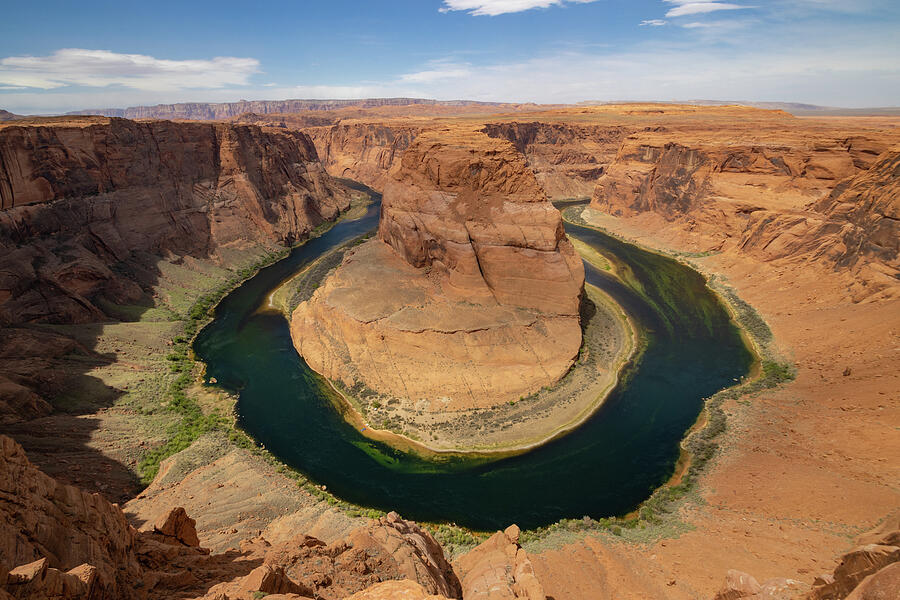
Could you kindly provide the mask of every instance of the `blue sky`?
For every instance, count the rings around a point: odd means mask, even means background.
[[[900,105],[900,3],[896,0],[469,0],[318,0],[268,1],[259,10],[246,1],[129,3],[46,1],[7,3],[0,26],[0,108],[22,113],[49,113],[92,107],[111,107],[186,101],[232,101],[240,99],[331,98],[402,96],[524,102],[575,102],[583,100],[680,100],[692,99],[786,101],[850,107]]]

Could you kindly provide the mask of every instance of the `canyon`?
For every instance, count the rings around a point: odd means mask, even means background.
[[[752,108],[633,104],[617,106],[527,107],[527,115],[494,107],[485,114],[443,107],[439,114],[398,106],[313,110],[295,116],[267,112],[217,123],[134,122],[100,116],[12,121],[0,125],[0,211],[3,430],[24,445],[2,437],[4,540],[18,540],[4,552],[0,582],[13,597],[107,597],[252,597],[255,592],[321,597],[608,598],[876,597],[878,590],[896,589],[897,435],[898,226],[900,131],[891,117],[803,118]],[[729,399],[722,406],[728,433],[688,499],[660,521],[641,519],[611,530],[563,525],[533,539],[514,528],[454,548],[396,514],[369,520],[329,501],[309,484],[302,485],[220,431],[208,432],[162,462],[153,484],[140,492],[129,477],[142,453],[165,442],[171,421],[139,379],[170,381],[164,356],[191,304],[267,254],[303,239],[347,210],[354,194],[333,177],[356,179],[385,193],[379,238],[358,245],[293,319],[303,353],[331,379],[341,380],[350,362],[328,362],[329,348],[304,349],[309,338],[353,339],[361,324],[411,301],[476,305],[467,318],[485,320],[489,306],[508,324],[513,314],[562,327],[543,339],[554,369],[513,393],[519,395],[567,370],[581,344],[579,262],[561,232],[561,219],[546,199],[591,198],[577,213],[584,222],[646,247],[679,257],[753,306],[771,329],[777,351],[797,369],[793,383]],[[88,384],[110,396],[103,404],[61,405],[61,393]],[[537,255],[524,282],[508,275],[509,255]],[[198,388],[202,410],[226,413],[234,400]],[[373,289],[398,281],[393,302],[375,305]],[[389,337],[426,329],[407,325],[369,333]],[[144,306],[136,317],[121,319],[127,306]],[[515,377],[497,374],[497,393]],[[533,233],[520,237],[521,213]],[[136,424],[153,421],[154,429],[137,433]],[[383,371],[376,354],[367,370]]]

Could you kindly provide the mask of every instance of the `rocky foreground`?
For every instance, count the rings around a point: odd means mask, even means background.
[[[559,212],[549,203],[526,163],[509,143],[466,130],[422,133],[406,151],[385,188],[378,237],[350,251],[337,271],[292,316],[292,334],[296,347],[312,369],[351,388],[360,385],[428,413],[490,407],[517,400],[559,380],[573,364],[581,344],[580,308],[584,279],[583,263],[564,234]]]
[[[70,600],[191,598],[209,600],[305,599],[394,600],[547,600],[547,596],[529,556],[518,544],[519,530],[514,525],[495,535],[451,564],[434,538],[421,528],[393,513],[350,532],[347,536],[330,544],[302,533],[274,545],[262,537],[242,540],[238,548],[217,554],[202,546],[194,520],[179,506],[167,510],[137,529],[129,523],[121,509],[98,494],[90,494],[52,479],[29,463],[22,448],[5,435],[0,440],[0,598],[27,600]],[[861,600],[887,599],[900,583],[900,530],[883,528],[861,540],[866,543],[846,555],[833,573],[819,578],[808,600],[827,600],[846,597]],[[781,578],[759,584],[752,576],[732,570],[715,600],[786,598],[799,589],[798,582]]]

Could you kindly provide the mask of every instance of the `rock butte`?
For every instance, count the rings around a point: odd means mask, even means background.
[[[521,155],[509,143],[472,131],[450,130],[420,134],[404,154],[385,187],[378,237],[351,251],[337,271],[293,314],[291,331],[297,349],[314,370],[351,388],[357,383],[431,411],[489,407],[522,397],[556,382],[572,365],[581,344],[579,308],[584,282],[583,263],[565,236],[559,212],[549,203]]]
[[[96,118],[29,119],[0,123],[2,220],[17,225],[0,234],[0,288],[3,427],[54,480],[33,467],[18,445],[0,436],[0,598],[254,598],[300,598],[312,584],[325,597],[441,599],[439,558],[413,524],[390,517],[370,523],[329,505],[253,453],[208,434],[162,463],[157,479],[138,497],[117,485],[118,478],[135,470],[137,457],[166,438],[138,427],[154,415],[130,409],[138,383],[167,371],[167,364],[135,357],[166,355],[167,345],[147,342],[136,333],[159,323],[108,323],[105,300],[124,299],[122,289],[169,300],[179,276],[214,271],[280,241],[300,238],[347,201],[322,169],[384,188],[403,152],[420,133],[465,125],[514,144],[550,197],[594,196],[585,219],[653,248],[691,254],[697,267],[728,282],[763,315],[798,371],[796,382],[724,404],[729,432],[695,490],[702,502],[684,502],[678,514],[680,534],[632,544],[608,534],[567,532],[522,557],[512,529],[456,558],[453,570],[465,598],[525,598],[536,582],[546,598],[749,598],[794,597],[867,599],[892,597],[898,587],[897,402],[898,265],[897,118],[795,118],[785,113],[744,108],[634,104],[614,106],[348,106],[290,114],[268,114],[288,107],[273,104],[243,107],[258,113],[234,118],[239,124],[134,122]],[[47,405],[66,389],[82,389],[116,398],[80,414]],[[119,262],[117,235],[152,259]],[[233,108],[197,105],[193,116],[231,116]],[[218,194],[235,201],[231,208],[205,201]],[[106,499],[129,500],[124,513]],[[194,532],[209,554],[191,545]],[[881,523],[872,534],[850,538]],[[241,143],[216,145],[224,137]]]

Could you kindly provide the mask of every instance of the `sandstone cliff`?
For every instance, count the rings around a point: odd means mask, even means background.
[[[3,125],[0,137],[0,327],[40,323],[87,323],[110,320],[102,308],[106,304],[129,304],[152,294],[159,260],[179,261],[188,256],[218,261],[223,250],[256,246],[271,249],[303,239],[317,224],[336,218],[349,204],[349,194],[323,171],[310,138],[299,132],[277,132],[250,126],[161,122],[138,123],[119,119],[86,118],[39,120]],[[2,330],[4,363],[0,367],[0,418],[46,414],[38,388],[49,384],[49,365],[55,355],[88,350],[53,333],[14,328]]]
[[[524,160],[509,143],[467,130],[420,133],[393,171],[384,192],[379,237],[354,250],[308,302],[299,305],[292,318],[294,344],[313,369],[350,387],[358,383],[429,411],[493,406],[528,394],[559,379],[569,369],[580,347],[579,308],[584,278],[582,263],[564,234],[559,212],[549,204]]]
[[[624,138],[635,130],[634,126],[622,125],[579,125],[561,122],[516,122],[488,123],[483,130],[488,136],[506,138],[524,155],[546,194],[552,199],[564,199],[590,197],[606,166],[613,161]]]
[[[299,533],[275,547],[261,537],[242,541],[240,550],[214,554],[201,547],[194,521],[179,507],[164,512],[139,530],[129,524],[120,508],[99,496],[56,482],[29,463],[22,449],[9,438],[0,435],[0,598],[81,600],[191,598],[248,600],[270,594],[286,594],[285,598],[339,600],[385,580],[407,580],[413,589],[442,598],[461,598],[461,588],[456,575],[434,538],[416,525],[392,513],[350,533],[347,537],[331,544]],[[386,599],[393,598],[389,590],[377,590],[364,597]]]
[[[860,135],[840,137],[831,132],[774,131],[767,142],[763,134],[721,130],[640,132],[628,137],[594,191],[591,206],[616,216],[629,217],[655,212],[668,221],[682,223],[687,231],[717,240],[709,250],[737,249],[765,260],[805,261],[838,269],[852,268],[860,276],[855,294],[861,298],[889,288],[897,276],[897,210],[898,152],[889,136]]]
[[[370,122],[361,122],[349,121],[328,126],[312,127],[304,127],[303,131],[314,141],[319,157],[327,171],[334,176],[353,179],[380,190],[384,189],[390,171],[399,161],[402,155],[422,128],[413,123]]]

